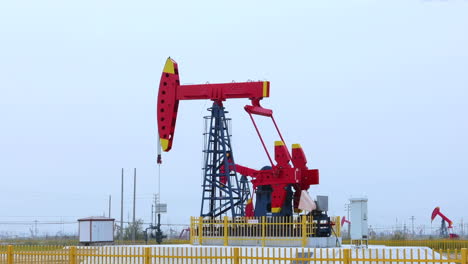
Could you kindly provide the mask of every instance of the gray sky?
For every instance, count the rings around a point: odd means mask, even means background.
[[[149,221],[151,198],[156,189],[156,135],[155,100],[162,68],[167,57],[171,56],[178,62],[182,83],[224,82],[268,79],[271,83],[271,97],[262,101],[265,108],[272,108],[288,144],[301,143],[309,160],[309,167],[320,169],[321,184],[311,188],[310,193],[330,195],[331,215],[344,215],[344,205],[349,197],[363,195],[369,198],[370,223],[374,225],[392,225],[397,220],[409,223],[409,217],[414,215],[418,224],[429,224],[430,213],[436,205],[457,224],[461,218],[467,218],[468,114],[468,1],[459,0],[437,1],[404,0],[380,1],[357,0],[353,1],[299,1],[294,4],[281,1],[3,1],[0,5],[0,169],[2,173],[0,197],[0,220],[74,219],[107,212],[107,196],[113,196],[113,217],[119,216],[120,169],[126,168],[125,216],[131,205],[131,168],[138,168],[137,216]],[[201,200],[202,120],[210,101],[191,101],[180,104],[173,151],[163,156],[162,177],[162,199],[170,205],[164,222],[187,223],[190,216],[198,216]],[[268,163],[244,107],[248,100],[233,100],[226,103],[233,121],[235,156],[238,163],[257,169]],[[272,125],[259,121],[271,150],[276,139]]]

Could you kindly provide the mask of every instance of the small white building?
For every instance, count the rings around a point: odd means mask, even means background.
[[[86,218],[78,219],[79,227],[79,242],[83,244],[104,243],[109,243],[114,242],[114,224],[115,218],[99,217],[88,217]]]

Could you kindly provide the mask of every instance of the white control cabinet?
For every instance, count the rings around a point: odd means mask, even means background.
[[[368,219],[367,204],[368,198],[350,198],[350,204],[351,214],[350,216],[351,228],[350,230],[351,240],[368,240]]]

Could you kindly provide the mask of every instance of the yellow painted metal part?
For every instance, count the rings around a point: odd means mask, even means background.
[[[284,142],[280,141],[275,141],[275,146],[284,146]]]
[[[163,151],[167,151],[169,143],[169,140],[162,138],[160,138],[160,140],[161,146]]]
[[[198,220],[198,236],[199,234],[198,239],[199,245],[202,245],[203,243],[203,217],[199,217]]]
[[[301,147],[301,145],[299,144],[292,144],[292,149],[302,148]]]
[[[174,61],[169,57],[166,61],[163,71],[164,73],[168,73],[173,74],[175,73]]]
[[[336,236],[341,237],[341,218],[340,216],[336,216],[334,223],[335,222],[334,228],[333,226]]]
[[[281,212],[281,207],[273,207],[271,210],[272,213],[277,213]]]
[[[190,244],[194,244],[194,237],[196,236],[195,231],[194,220],[192,216],[190,219],[190,232],[189,230],[190,234]]]
[[[268,85],[268,81],[264,81],[263,84],[263,97],[269,97]]]
[[[343,263],[346,264],[351,264],[351,259],[352,255],[351,253],[351,249],[344,249],[343,252]]]
[[[7,248],[7,264],[13,264],[14,252],[13,254],[14,250],[12,245],[9,245]]]
[[[192,245],[201,245],[209,243],[213,243],[221,245],[230,245],[238,243],[244,243],[241,241],[249,241],[256,240],[260,242],[262,246],[272,245],[271,243],[287,243],[291,245],[301,246],[305,243],[308,243],[308,238],[314,235],[317,229],[317,225],[312,216],[278,216],[273,224],[268,222],[265,217],[240,217],[215,219],[199,217],[191,217],[190,229],[191,234],[190,241]],[[331,221],[335,223],[339,223],[339,218],[335,217],[331,217]],[[331,235],[336,236],[338,231],[335,226],[335,232]]]
[[[424,248],[409,249],[369,248],[312,248],[308,247],[302,248],[278,247],[273,250],[269,247],[262,248],[258,247],[173,247],[166,245],[155,247],[121,246],[100,246],[78,247],[40,246],[28,245],[15,245],[5,251],[4,247],[0,249],[1,263],[11,264],[16,263],[30,264],[37,263],[54,263],[71,264],[76,263],[71,254],[75,254],[79,257],[78,261],[82,263],[143,263],[147,264],[154,263],[230,263],[234,264],[247,263],[338,263],[346,264],[359,263],[416,263],[467,264],[468,258],[468,250],[463,248],[452,251],[448,250],[432,250]]]
[[[150,247],[146,247],[144,253],[145,253],[144,264],[149,264],[153,263],[152,260],[152,256],[151,249]]]
[[[301,240],[302,247],[306,247],[307,245],[307,218],[304,214],[302,217],[301,215],[301,220],[302,238],[302,242]]]
[[[261,227],[262,231],[261,235],[262,241],[261,239],[262,244],[261,242],[262,247],[265,247],[265,243],[266,229],[265,231],[266,227],[266,218],[267,217],[263,216],[261,218],[261,223],[262,223]]]
[[[73,247],[70,247],[70,254],[69,259],[70,264],[77,264],[77,248],[75,246],[71,246]]]
[[[234,259],[233,263],[235,264],[239,264],[240,262],[240,249],[238,248],[234,248],[233,255],[234,255]]]
[[[1,263],[9,264],[18,263],[30,264],[35,263],[59,263],[63,264],[84,263],[143,263],[147,264],[154,263],[167,264],[178,263],[230,263],[234,264],[247,263],[340,263],[344,264],[361,263],[416,263],[439,264],[468,264],[468,252],[467,248],[452,250],[433,250],[425,248],[406,249],[372,248],[312,248],[308,247],[302,248],[280,247],[273,248],[269,247],[253,247],[249,248],[243,247],[188,247],[161,245],[157,247],[138,246],[134,245],[130,246],[121,245],[115,246],[98,246],[80,247],[72,246],[68,247],[40,245],[9,245],[0,247],[0,255]]]
[[[223,225],[224,229],[223,227],[224,238],[223,242],[224,246],[228,246],[228,236],[229,238],[228,233],[228,216],[224,216],[224,221]]]

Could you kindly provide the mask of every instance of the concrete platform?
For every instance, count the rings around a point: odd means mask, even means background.
[[[282,238],[274,237],[268,237],[263,240],[259,237],[229,237],[228,244],[230,246],[242,246],[263,247],[261,246],[270,247],[302,247],[302,239],[295,237],[286,237]],[[308,237],[306,247],[321,248],[328,248],[339,247],[342,241],[341,237]],[[203,247],[206,245],[211,246],[223,246],[225,241],[221,238],[204,238],[202,242]]]

